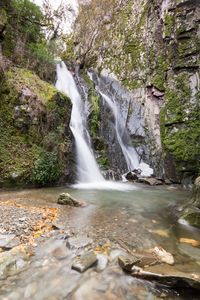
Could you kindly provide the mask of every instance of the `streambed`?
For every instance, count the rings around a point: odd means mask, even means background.
[[[29,259],[28,263],[17,275],[13,275],[3,279],[0,284],[0,298],[5,299],[86,299],[90,300],[99,299],[187,299],[188,295],[179,295],[178,292],[170,291],[163,287],[156,288],[152,283],[136,279],[123,273],[117,262],[117,256],[128,251],[143,252],[156,246],[160,246],[173,255],[175,260],[175,265],[161,264],[150,266],[148,270],[160,273],[200,277],[200,249],[190,244],[181,241],[186,240],[199,240],[199,230],[175,222],[171,216],[171,210],[169,206],[185,200],[189,197],[189,193],[174,187],[156,187],[152,188],[141,185],[134,185],[134,189],[125,191],[57,188],[10,191],[0,192],[0,203],[12,199],[19,203],[28,207],[48,207],[59,208],[59,212],[54,224],[58,229],[45,234],[38,239],[34,255]],[[77,271],[71,270],[72,261],[77,254],[81,254],[81,250],[66,250],[66,240],[68,236],[92,238],[92,245],[85,248],[99,251],[100,255],[107,257],[109,261],[106,268],[102,272],[98,272],[93,267],[81,275]],[[88,205],[84,207],[74,208],[64,206],[60,207],[56,202],[58,195],[63,192],[68,192],[78,199],[85,201]],[[58,250],[64,252],[63,257],[54,254]],[[199,299],[194,295],[193,299]]]

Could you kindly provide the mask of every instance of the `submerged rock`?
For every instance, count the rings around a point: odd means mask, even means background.
[[[72,269],[77,270],[75,271],[81,272],[81,273],[85,271],[89,268],[93,266],[97,263],[97,255],[93,252],[95,251],[91,251],[84,254],[80,257],[75,260],[72,266]]]
[[[108,256],[103,254],[99,254],[98,252],[97,257],[98,260],[96,270],[98,272],[104,271],[103,270],[107,267],[108,263]]]
[[[73,249],[78,249],[83,248],[91,244],[92,244],[93,240],[92,239],[87,237],[88,236],[82,236],[78,237],[73,237],[68,239],[66,245],[68,248]]]
[[[2,248],[4,250],[8,250],[13,248],[19,245],[20,244],[20,240],[13,234],[4,235],[0,234],[0,248]]]
[[[12,275],[16,273],[24,267],[28,258],[28,256],[22,247],[17,247],[12,249],[9,251],[5,251],[7,252],[0,253],[0,279],[1,279],[10,275]]]
[[[66,205],[76,207],[80,207],[85,205],[86,204],[72,197],[70,194],[66,193],[61,193],[58,198],[57,203],[61,205]]]

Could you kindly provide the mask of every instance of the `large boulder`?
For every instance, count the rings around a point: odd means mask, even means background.
[[[77,200],[70,195],[71,194],[65,193],[61,193],[58,198],[57,203],[61,205],[66,205],[76,207],[84,206],[84,203]]]

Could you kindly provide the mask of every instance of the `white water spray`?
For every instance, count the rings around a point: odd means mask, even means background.
[[[114,116],[115,122],[115,127],[117,138],[127,164],[128,170],[131,171],[135,169],[141,169],[142,173],[140,174],[144,176],[149,176],[153,174],[153,169],[150,168],[149,165],[143,162],[139,162],[139,157],[137,153],[133,147],[128,144],[124,144],[123,137],[126,132],[125,121],[124,123],[119,109],[116,103],[117,102],[112,101],[107,95],[102,92],[98,90],[102,97],[106,102],[111,110]]]
[[[56,88],[60,91],[68,95],[71,100],[73,105],[72,110],[70,125],[71,130],[74,136],[77,154],[77,168],[78,182],[81,183],[101,183],[105,181],[101,174],[94,156],[94,154],[91,148],[90,137],[89,133],[87,129],[87,121],[85,117],[86,114],[84,108],[84,104],[79,93],[75,82],[73,76],[64,63],[65,62],[60,62],[57,66],[57,77]]]

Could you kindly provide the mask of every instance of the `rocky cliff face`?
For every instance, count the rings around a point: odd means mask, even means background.
[[[85,28],[85,35],[81,34],[81,13],[77,21],[74,37],[76,47],[75,51],[79,62],[87,68],[93,68],[101,77],[110,82],[109,92],[113,92],[113,83],[118,81],[118,101],[124,101],[128,104],[127,124],[132,138],[132,142],[142,149],[142,157],[154,168],[157,175],[166,177],[175,182],[184,181],[197,175],[200,167],[200,149],[199,80],[199,41],[200,5],[199,1],[170,0],[138,1],[112,1],[112,10],[104,12],[104,16],[99,17],[100,13],[96,13],[96,20],[94,14],[86,20],[90,25]],[[90,41],[91,29],[96,23],[96,30]]]

